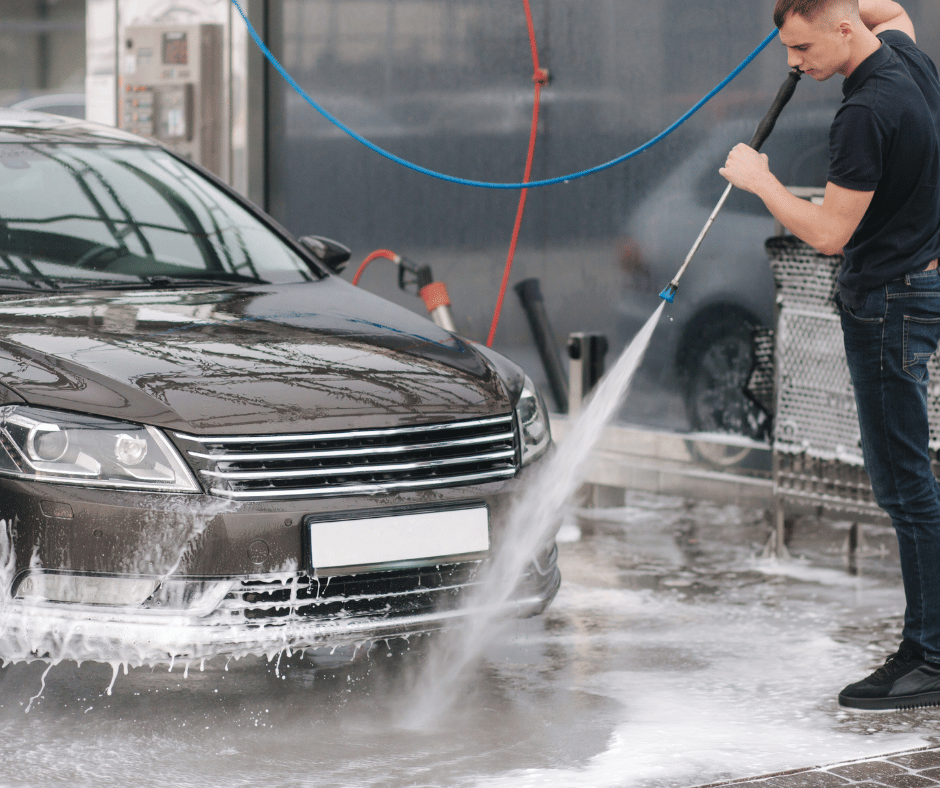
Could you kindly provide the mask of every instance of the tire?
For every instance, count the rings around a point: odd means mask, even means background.
[[[754,364],[753,341],[754,326],[746,321],[743,316],[732,312],[707,325],[687,355],[688,363],[685,392],[686,411],[691,429],[697,432],[734,434],[757,440],[764,440],[769,425],[767,414],[744,392]],[[704,457],[715,464],[730,465],[743,459],[750,450],[740,447],[729,447],[728,451]]]

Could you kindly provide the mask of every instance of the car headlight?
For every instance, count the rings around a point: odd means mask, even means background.
[[[519,432],[521,440],[521,462],[523,466],[529,464],[541,455],[548,447],[551,442],[551,434],[547,410],[541,396],[530,378],[526,375],[522,392],[516,407],[516,415],[519,425]]]
[[[160,431],[152,427],[114,421],[101,418],[22,406],[0,407],[0,474],[33,480],[93,486],[196,493],[200,489],[174,447]]]

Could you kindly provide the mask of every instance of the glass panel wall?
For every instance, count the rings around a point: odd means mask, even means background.
[[[327,110],[382,147],[429,168],[466,178],[518,182],[524,170],[533,96],[530,49],[521,0],[284,0],[271,9],[267,37],[291,74]],[[783,48],[776,42],[691,122],[650,151],[599,175],[530,191],[512,279],[539,278],[561,354],[569,331],[599,331],[609,337],[609,365],[659,303],[658,293],[671,280],[726,184],[717,172],[731,146],[750,137],[788,71]],[[581,170],[628,152],[672,122],[731,71],[772,29],[772,0],[540,0],[532,3],[541,63],[552,75],[543,97],[533,178],[547,178]],[[518,192],[477,189],[433,180],[377,156],[327,123],[275,74],[270,78],[270,208],[294,233],[332,236],[353,248],[352,267],[375,248],[388,248],[432,269],[448,287],[459,332],[473,339],[486,341],[518,204]],[[753,326],[773,321],[773,287],[762,242],[776,231],[774,222],[757,201],[735,193],[690,269],[662,321],[621,418],[636,423],[678,430],[707,428],[708,390],[742,364],[742,340]],[[840,77],[820,85],[805,77],[766,149],[779,176],[792,186],[822,186],[826,176],[828,125],[841,99]],[[520,303],[510,289],[494,345],[547,385]],[[360,284],[419,312],[424,310],[416,296],[399,290],[393,264],[377,261]],[[940,56],[937,4],[906,2],[930,54]]]
[[[85,0],[0,0],[0,106],[28,100],[28,107],[80,117],[84,113],[85,57]]]

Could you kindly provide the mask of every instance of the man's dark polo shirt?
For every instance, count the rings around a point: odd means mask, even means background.
[[[841,298],[848,307],[861,308],[868,292],[904,275],[922,269],[940,255],[940,83],[935,65],[905,33],[894,30],[881,33],[882,46],[854,70],[843,84],[844,100],[831,128],[829,182],[854,191],[874,191],[872,203],[844,250],[846,259],[838,278]]]

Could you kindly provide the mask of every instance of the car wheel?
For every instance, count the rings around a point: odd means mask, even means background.
[[[753,365],[753,327],[738,316],[732,315],[708,326],[687,357],[689,362],[685,399],[687,413],[691,429],[697,432],[737,434],[754,439],[764,439],[767,427],[767,415],[744,393]],[[750,451],[745,447],[716,447],[703,457],[716,464],[729,465],[740,461]]]

